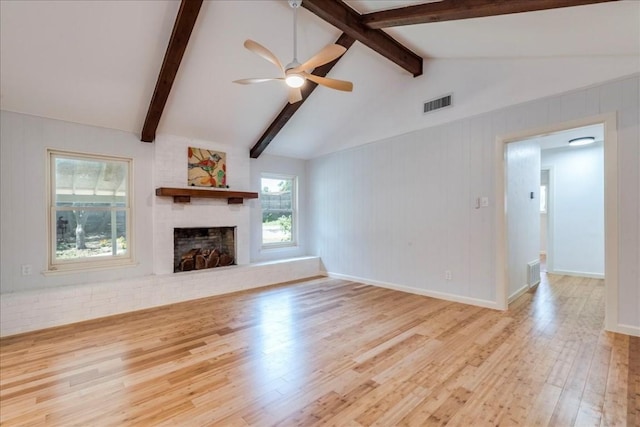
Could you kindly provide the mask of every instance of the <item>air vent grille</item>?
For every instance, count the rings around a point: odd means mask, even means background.
[[[452,94],[450,94],[445,96],[425,102],[423,106],[423,113],[426,113],[443,108],[448,107],[452,105]]]
[[[541,281],[540,270],[540,260],[535,260],[527,263],[527,274],[528,284],[530,288],[537,284]]]

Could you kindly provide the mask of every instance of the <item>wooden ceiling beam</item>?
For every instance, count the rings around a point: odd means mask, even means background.
[[[382,30],[372,29],[363,23],[360,14],[348,6],[341,0],[303,0],[302,6],[342,31],[346,34],[387,58],[416,77],[423,73],[423,62],[422,58],[398,42]]]
[[[302,89],[302,100],[296,103],[292,104],[287,103],[282,110],[271,124],[250,150],[250,158],[258,158],[275,137],[307,99],[318,85],[308,79]],[[334,66],[342,57],[342,55],[335,60],[316,68],[313,72],[314,75],[325,77]],[[356,39],[344,33],[338,39],[335,43],[344,47],[348,50],[354,43]]]
[[[619,0],[444,0],[440,2],[421,4],[382,11],[365,14],[361,16],[361,22],[372,29],[438,22],[528,12],[567,7],[587,5]]]
[[[157,128],[178,70],[188,43],[198,15],[204,0],[182,0],[164,58],[158,78],[141,133],[141,140],[144,142],[153,142],[155,138]]]

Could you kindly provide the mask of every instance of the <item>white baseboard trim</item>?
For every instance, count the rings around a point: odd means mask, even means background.
[[[576,277],[582,277],[600,279],[604,279],[606,275],[599,273],[583,272],[571,271],[559,270],[555,270],[553,271],[547,271],[548,274],[564,275]]]
[[[606,329],[612,332],[633,336],[638,337],[640,337],[640,326],[626,325],[622,324],[618,324],[614,327],[616,328],[612,330]]]
[[[0,294],[0,336],[7,336],[130,312],[218,295],[251,289],[323,275],[319,257],[300,257],[291,259],[171,274],[158,275],[94,284],[75,285],[30,291]]]
[[[332,278],[352,281],[374,286],[410,293],[434,298],[444,300],[492,309],[498,310],[502,310],[497,302],[452,294],[415,288],[396,284],[368,279],[339,273],[327,272],[328,277]]]
[[[515,300],[522,295],[527,292],[530,288],[528,285],[525,285],[511,295],[508,299],[508,304],[512,303]]]

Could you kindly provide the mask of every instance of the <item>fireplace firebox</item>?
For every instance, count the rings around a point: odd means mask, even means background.
[[[227,266],[236,264],[236,249],[235,245],[236,235],[236,227],[230,226],[225,227],[205,227],[183,228],[174,228],[174,272],[181,272],[206,269]]]

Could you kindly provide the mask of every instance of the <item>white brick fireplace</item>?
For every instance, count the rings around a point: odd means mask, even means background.
[[[154,226],[154,274],[168,274],[173,272],[173,238],[174,228],[209,227],[219,227],[236,226],[236,256],[238,265],[250,264],[250,215],[252,205],[259,203],[257,199],[245,200],[243,204],[228,204],[226,199],[204,199],[192,198],[190,203],[175,203],[171,197],[161,197],[153,196]],[[181,137],[162,135],[155,140],[154,177],[154,187],[173,187],[182,188],[187,187],[187,151],[189,146],[227,152],[227,182],[231,190],[244,191],[259,191],[250,187],[250,161],[245,151],[237,152],[231,146],[217,145],[207,141],[196,141]]]

